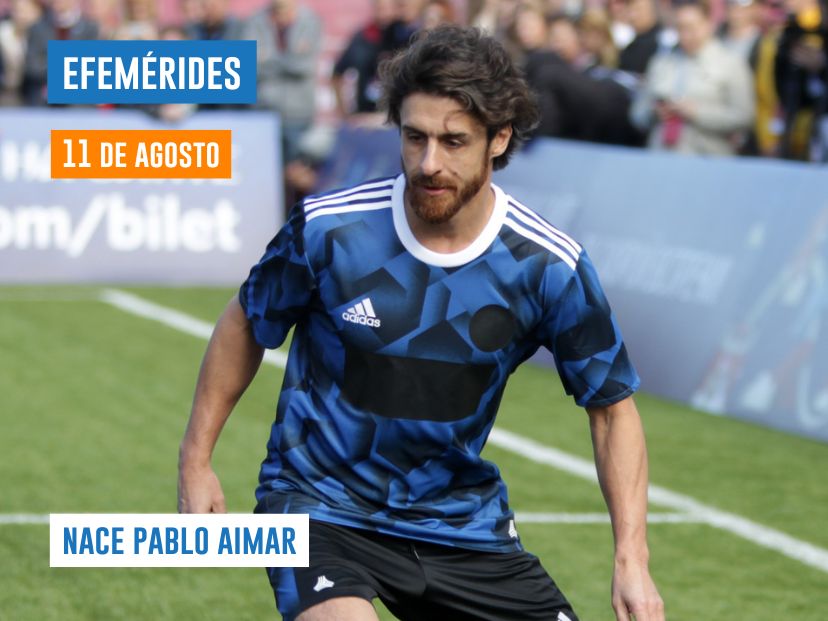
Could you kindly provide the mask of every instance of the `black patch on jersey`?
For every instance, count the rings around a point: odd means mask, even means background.
[[[512,342],[517,328],[517,320],[508,309],[497,305],[488,305],[480,309],[472,316],[469,326],[470,338],[477,348],[485,352],[492,352],[502,349]]]
[[[583,319],[580,323],[560,333],[555,340],[555,346],[554,353],[563,361],[570,361],[586,359],[613,347],[616,343],[614,328],[610,316],[603,311],[593,308]]]
[[[345,344],[345,369],[342,393],[346,400],[356,408],[387,418],[439,421],[443,422],[456,421],[471,415],[477,410],[483,394],[488,387],[490,378],[495,369],[494,365],[459,364],[450,362],[376,354]]]

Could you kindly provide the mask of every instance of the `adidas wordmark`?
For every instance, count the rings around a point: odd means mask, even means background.
[[[342,317],[345,321],[361,325],[377,328],[381,326],[381,320],[376,315],[369,297],[364,299],[352,307],[349,307],[346,311],[342,313]]]

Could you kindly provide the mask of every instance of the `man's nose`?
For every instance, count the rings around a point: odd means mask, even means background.
[[[423,175],[428,176],[433,176],[441,171],[441,165],[438,141],[429,141],[423,153],[421,164],[421,170]]]

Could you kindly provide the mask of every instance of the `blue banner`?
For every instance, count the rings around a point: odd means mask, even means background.
[[[497,184],[583,243],[594,262],[622,328],[630,352],[647,390],[715,414],[726,414],[828,441],[828,192],[828,175],[823,168],[769,160],[697,158],[552,140],[537,140],[494,176]],[[358,176],[393,174],[399,170],[399,147],[396,130],[380,134],[344,129],[337,152],[339,160],[330,164],[322,178],[327,187],[348,185]]]
[[[49,104],[150,104],[173,103],[247,104],[256,103],[256,41],[103,41],[91,40],[71,41],[52,40],[48,42],[47,97]]]

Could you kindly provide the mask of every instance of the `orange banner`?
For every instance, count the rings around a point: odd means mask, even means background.
[[[218,178],[231,179],[231,130],[51,130],[51,178],[56,179],[94,179],[109,178],[128,179],[151,178]]]

